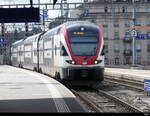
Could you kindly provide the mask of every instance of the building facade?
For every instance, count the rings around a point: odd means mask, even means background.
[[[150,0],[133,0],[121,0],[96,0],[93,2],[91,2],[83,5],[78,8],[70,13],[70,17],[74,18],[78,18],[91,21],[95,23],[101,27],[103,33],[105,48],[105,64],[109,66],[132,65],[132,53],[133,55],[132,46],[132,41],[131,32],[133,24],[139,28],[135,27],[138,33],[138,35],[135,40],[136,45],[135,52],[135,63],[138,65],[142,65],[146,66],[150,65],[150,14]],[[136,12],[133,14],[133,9]],[[134,19],[133,15],[136,17]]]

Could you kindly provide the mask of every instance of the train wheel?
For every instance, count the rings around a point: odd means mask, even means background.
[[[33,71],[37,72],[37,68],[35,66],[33,70]]]
[[[56,80],[60,81],[61,80],[60,75],[60,73],[56,72],[55,75]]]
[[[22,64],[20,67],[23,68]]]
[[[40,67],[39,72],[40,73],[42,73],[42,69]]]

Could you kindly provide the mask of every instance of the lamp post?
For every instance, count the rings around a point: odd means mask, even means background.
[[[61,9],[61,16],[63,16],[63,4],[62,6],[63,0],[61,0],[61,7],[60,5]]]
[[[135,49],[136,47],[135,42],[136,44],[135,39],[137,35],[137,33],[134,27],[132,31],[131,30],[132,40],[132,52],[133,50],[132,57],[132,66],[135,66],[136,62],[136,50]],[[135,16],[135,7],[134,0],[132,0],[133,4],[133,10],[132,14],[133,24],[133,28],[135,25],[135,19],[136,21]]]
[[[44,6],[43,8],[43,12],[42,16],[43,20],[43,29],[45,33],[45,17],[44,10]]]

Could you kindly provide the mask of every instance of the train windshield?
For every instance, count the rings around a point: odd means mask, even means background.
[[[96,30],[91,30],[87,29],[89,30],[81,31],[75,30],[69,31],[69,38],[72,50],[73,55],[76,56],[95,56],[96,54],[96,50],[98,46],[98,30],[94,29]]]

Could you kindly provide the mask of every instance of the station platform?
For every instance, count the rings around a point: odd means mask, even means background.
[[[34,113],[40,112],[59,113],[63,112],[67,113],[78,112],[87,112],[85,108],[83,106],[77,99],[72,92],[60,83],[53,79],[47,76],[31,71],[5,65],[0,65],[0,113],[7,112],[36,112]]]
[[[125,78],[138,81],[144,82],[144,79],[150,79],[150,70],[145,70],[133,69],[129,69],[115,68],[105,68],[105,76],[109,76],[118,77]]]

